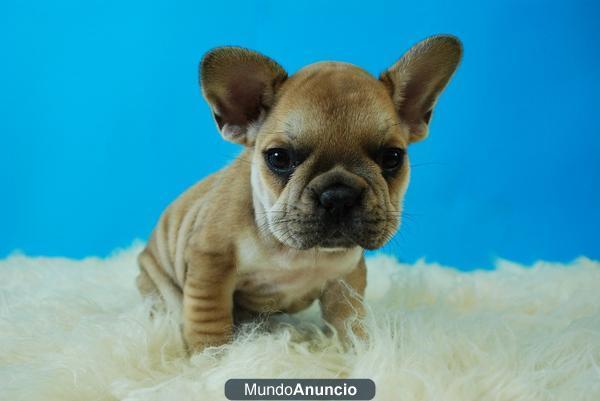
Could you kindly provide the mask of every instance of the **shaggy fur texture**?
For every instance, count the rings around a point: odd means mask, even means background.
[[[223,400],[223,382],[232,377],[367,377],[377,382],[377,400],[514,400],[600,400],[600,263],[582,257],[567,265],[540,262],[528,268],[500,260],[495,270],[466,273],[422,261],[412,265],[401,264],[386,256],[370,258],[367,298],[370,313],[367,325],[372,341],[369,345],[358,342],[353,352],[343,352],[336,340],[323,334],[316,306],[300,315],[244,326],[233,344],[187,358],[183,351],[177,323],[160,314],[152,321],[133,284],[137,271],[135,257],[142,247],[138,245],[105,259],[90,258],[80,261],[56,258],[33,258],[17,255],[0,262],[0,400],[132,400]]]

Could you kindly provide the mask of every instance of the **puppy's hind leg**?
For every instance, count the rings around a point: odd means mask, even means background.
[[[154,318],[156,312],[165,312],[165,303],[159,292],[157,287],[151,279],[147,272],[143,269],[140,269],[140,273],[138,275],[136,279],[136,285],[138,289],[144,300],[149,300],[152,306],[150,312],[150,317]]]
[[[179,316],[181,315],[182,303],[182,292],[169,276],[161,269],[150,251],[146,248],[138,257],[138,263],[140,268],[140,272],[136,279],[137,288],[143,297],[151,300],[152,304],[151,317],[156,312],[165,312],[166,310]]]

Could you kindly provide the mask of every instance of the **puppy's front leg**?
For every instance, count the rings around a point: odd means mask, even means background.
[[[320,298],[321,307],[323,318],[336,329],[342,342],[347,343],[348,337],[348,327],[355,333],[354,334],[362,338],[366,338],[366,334],[362,326],[362,319],[365,314],[365,309],[363,303],[363,298],[366,285],[366,264],[363,256],[355,269],[342,278],[337,280],[332,281],[327,284]]]
[[[233,295],[235,284],[235,272],[232,253],[215,253],[197,250],[193,247],[189,247],[186,252],[187,271],[183,294],[183,334],[189,350],[193,352],[202,350],[208,346],[217,346],[231,341],[233,329]]]

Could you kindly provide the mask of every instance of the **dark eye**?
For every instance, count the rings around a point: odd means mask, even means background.
[[[403,149],[395,148],[388,148],[383,150],[380,154],[380,159],[379,163],[383,170],[387,172],[393,171],[397,169],[402,165],[404,158],[405,151]]]
[[[267,164],[271,170],[279,174],[287,174],[292,171],[294,167],[293,163],[292,158],[289,151],[285,149],[279,148],[274,148],[266,151],[265,156]]]

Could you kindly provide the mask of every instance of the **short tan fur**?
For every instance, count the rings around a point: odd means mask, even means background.
[[[350,330],[364,337],[359,320],[365,315],[362,300],[366,283],[365,249],[376,249],[385,244],[400,226],[403,198],[410,177],[410,166],[406,150],[410,144],[426,137],[432,112],[438,97],[449,81],[460,61],[463,47],[454,36],[434,36],[417,44],[377,79],[360,68],[346,63],[324,62],[308,66],[290,76],[275,61],[253,51],[235,47],[219,47],[207,53],[200,64],[200,81],[203,95],[211,107],[218,128],[224,139],[244,145],[245,149],[233,163],[196,184],[174,201],[162,215],[146,247],[139,257],[140,273],[137,280],[139,291],[182,317],[184,340],[192,352],[231,341],[235,322],[264,313],[297,312],[319,299],[324,317],[345,340]]]

